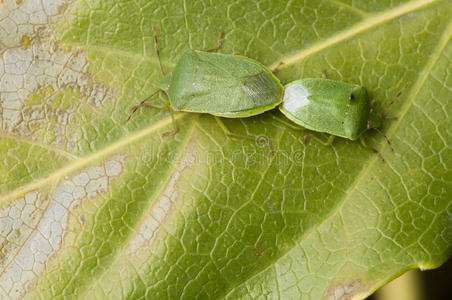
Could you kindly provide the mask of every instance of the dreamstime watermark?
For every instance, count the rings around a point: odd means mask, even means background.
[[[302,165],[304,160],[304,146],[300,143],[288,149],[281,149],[274,146],[270,138],[264,135],[258,135],[254,140],[243,138],[234,138],[225,144],[212,146],[206,145],[195,146],[184,149],[170,150],[159,147],[152,147],[147,149],[143,159],[155,160],[156,158],[165,160],[169,163],[174,164],[199,165],[218,166],[224,164],[229,164],[232,166],[247,168],[259,168],[274,165],[280,167],[298,165]],[[298,146],[299,150],[295,150]]]

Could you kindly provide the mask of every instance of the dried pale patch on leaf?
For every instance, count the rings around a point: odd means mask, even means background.
[[[329,300],[336,300],[357,299],[361,299],[360,295],[363,295],[367,289],[369,287],[360,280],[351,280],[343,284],[337,284],[329,289],[326,293],[323,298]]]
[[[28,0],[19,5],[13,4],[9,1],[3,5],[1,13],[9,12],[0,22],[0,39],[8,48],[0,55],[0,120],[2,129],[12,134],[37,140],[51,128],[53,138],[50,142],[54,145],[71,150],[76,142],[71,138],[69,125],[74,124],[74,119],[81,107],[85,103],[92,107],[101,107],[107,100],[115,97],[115,92],[103,84],[97,83],[89,72],[89,63],[84,52],[76,50],[69,51],[61,49],[54,43],[49,26],[54,21],[61,15],[60,7],[67,5],[66,1],[38,1]],[[72,103],[64,106],[57,103],[59,98],[65,95],[61,91],[69,88],[77,91],[78,97],[70,99]],[[41,98],[39,103],[27,103],[33,95],[37,95]],[[26,23],[28,27],[21,26]]]
[[[57,138],[52,142],[58,146],[67,146],[68,150],[72,148],[74,141],[67,145],[70,133],[68,126],[74,122],[74,118],[85,102],[92,107],[101,107],[109,99],[114,98],[114,92],[102,84],[92,83],[92,76],[88,71],[89,65],[84,52],[78,51],[52,50],[52,42],[48,41],[38,43],[32,42],[31,46],[25,49],[21,48],[14,48],[6,50],[0,58],[0,88],[2,92],[0,98],[0,104],[2,129],[23,137],[29,137],[36,140],[52,121],[53,125],[53,133]],[[64,97],[66,93],[62,93],[62,89],[73,89],[79,97],[74,97],[68,105],[57,104],[59,98]],[[44,99],[35,104],[28,99],[37,92],[39,97]]]
[[[23,36],[33,36],[39,31],[44,29],[48,24],[54,22],[61,17],[61,13],[63,12],[63,8],[67,7],[73,0],[48,0],[44,1],[26,0],[21,1],[13,0],[5,0],[0,2],[1,4],[0,15],[0,47],[7,48],[19,46]]]
[[[68,222],[71,211],[91,198],[105,194],[113,179],[117,178],[123,170],[125,156],[118,155],[105,162],[103,166],[92,166],[85,169],[70,178],[65,178],[48,197],[43,197],[39,191],[28,192],[24,197],[13,202],[0,210],[0,240],[2,245],[0,263],[3,271],[0,275],[0,298],[18,298],[24,295],[32,286],[45,269],[46,265],[53,255],[57,253],[62,246],[63,239],[68,229]]]
[[[147,247],[151,248],[161,228],[161,226],[173,211],[177,202],[179,194],[177,187],[185,169],[195,167],[197,153],[195,139],[196,141],[195,135],[189,142],[186,149],[177,166],[170,176],[167,184],[155,201],[137,230],[137,232],[130,241],[124,252],[129,256],[134,256],[142,247]]]

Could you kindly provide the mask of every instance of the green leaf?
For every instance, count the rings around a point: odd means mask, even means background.
[[[410,268],[436,268],[451,255],[452,134],[451,130],[452,52],[451,1],[413,1],[315,0],[297,1],[87,1],[8,1],[0,3],[0,12],[4,17],[0,23],[1,122],[0,151],[0,298],[144,298],[156,299],[229,298],[335,299],[362,298]],[[330,78],[361,84],[370,92],[378,111],[398,119],[385,121],[383,130],[395,149],[394,154],[382,136],[375,132],[365,133],[366,141],[383,155],[385,164],[359,143],[338,138],[330,148],[313,141],[304,146],[303,138],[308,132],[286,127],[274,119],[284,117],[276,110],[253,118],[223,120],[232,132],[256,136],[256,142],[228,138],[209,115],[175,113],[179,132],[173,136],[161,136],[173,127],[169,111],[143,107],[126,123],[131,107],[153,92],[161,76],[153,43],[152,24],[156,25],[164,68],[171,71],[184,49],[208,49],[215,45],[219,30],[225,33],[221,53],[239,52],[272,68],[283,60],[284,64],[276,74],[284,83],[304,77],[321,77],[324,69]],[[260,142],[263,135],[271,139],[275,149],[272,157]],[[326,139],[326,135],[314,133],[319,138]],[[396,98],[406,84],[408,88]]]

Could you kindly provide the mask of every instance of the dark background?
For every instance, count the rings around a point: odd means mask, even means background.
[[[441,267],[433,270],[423,271],[418,270],[415,272],[419,272],[423,286],[422,288],[423,292],[422,299],[427,300],[445,300],[452,299],[452,258],[449,258]],[[397,299],[383,299],[380,297],[378,297],[378,290],[376,293],[370,296],[367,300],[399,300]]]

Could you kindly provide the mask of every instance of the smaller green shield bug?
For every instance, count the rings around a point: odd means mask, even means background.
[[[134,107],[131,116],[141,106],[167,107],[174,111],[202,113],[213,115],[220,126],[226,134],[243,138],[255,139],[251,137],[235,134],[228,130],[224,123],[219,117],[232,118],[242,118],[257,115],[274,108],[281,103],[283,95],[283,87],[279,80],[268,68],[256,61],[244,56],[223,54],[189,49],[180,57],[173,72],[165,74],[161,63],[155,26],[153,24],[154,39],[156,51],[163,77],[158,86],[158,91],[150,96],[163,91],[168,97],[168,102],[161,106],[145,101]],[[217,46],[210,50],[217,50],[221,45],[221,34],[220,34]],[[271,148],[269,139],[265,143]],[[176,124],[173,133],[177,132]]]
[[[383,160],[383,159],[376,149],[370,147],[366,144],[362,134],[367,130],[374,129],[384,136],[393,151],[392,147],[389,140],[379,129],[382,124],[382,118],[374,112],[371,107],[367,92],[365,88],[359,85],[322,78],[306,78],[292,82],[285,86],[285,90],[282,104],[279,107],[280,111],[290,120],[299,125],[310,130],[327,133],[331,135],[329,139],[325,142],[311,134],[304,137],[306,138],[313,138],[325,145],[330,145],[336,136],[354,140],[360,139],[362,144],[374,152]]]

